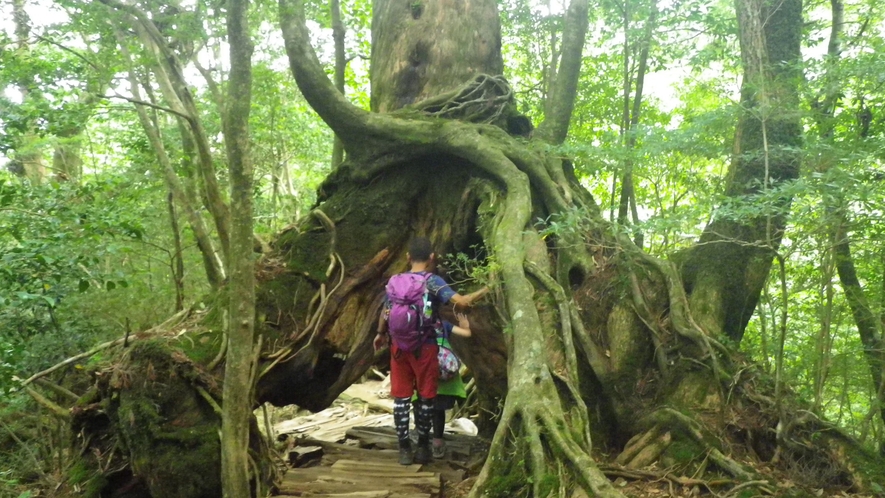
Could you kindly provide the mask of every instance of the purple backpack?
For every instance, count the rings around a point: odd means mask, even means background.
[[[427,280],[431,274],[407,273],[401,273],[391,277],[386,286],[386,292],[390,307],[388,319],[388,328],[391,337],[399,349],[410,352],[419,351],[431,324],[432,315],[427,287]]]

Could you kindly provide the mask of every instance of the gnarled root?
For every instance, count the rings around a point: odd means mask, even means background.
[[[484,467],[470,493],[469,498],[515,495],[515,487],[530,483],[532,488],[531,497],[562,496],[564,491],[577,487],[587,490],[592,496],[605,497],[624,497],[611,484],[585,449],[575,441],[574,436],[563,422],[566,418],[560,409],[547,405],[538,393],[529,394],[534,390],[545,390],[541,385],[525,384],[526,392],[520,393],[510,392],[490,450],[490,461]],[[519,477],[509,481],[500,475]],[[549,389],[553,389],[552,380],[548,378]],[[518,458],[503,458],[510,453]],[[558,489],[560,494],[553,493]]]

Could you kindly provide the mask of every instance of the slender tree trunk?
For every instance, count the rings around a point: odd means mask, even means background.
[[[341,17],[340,0],[331,0],[330,4],[335,56],[334,84],[340,93],[345,94],[345,73],[347,64],[345,50],[345,36],[346,32]],[[333,144],[333,148],[331,165],[334,170],[344,159],[344,149],[340,138],[336,134]]]
[[[848,220],[843,209],[839,209],[835,227],[834,236],[835,265],[839,276],[841,286],[853,315],[863,347],[864,353],[869,366],[873,383],[873,388],[879,407],[881,419],[885,423],[885,390],[882,386],[885,381],[885,340],[879,327],[880,323],[868,303],[858,276],[851,253],[847,231]]]
[[[153,57],[152,69],[165,100],[171,109],[186,121],[196,147],[199,168],[208,201],[207,208],[212,215],[218,237],[226,261],[229,248],[230,211],[217,180],[213,158],[207,134],[191,91],[185,80],[181,64],[176,56],[168,46],[165,38],[160,32],[149,14],[133,5],[123,3],[117,0],[99,0],[103,3],[128,15],[130,28],[133,28],[145,48]]]
[[[35,133],[29,131],[22,134],[16,141],[13,172],[25,177],[35,184],[41,183],[46,177],[45,166],[42,153],[38,144],[39,139]],[[29,38],[31,29],[29,16],[25,10],[25,0],[12,0],[13,10],[13,19],[15,26],[16,49],[21,57],[27,58],[30,51]],[[27,102],[34,82],[27,76],[17,82],[18,89],[22,96],[23,102]]]
[[[254,348],[255,312],[255,271],[253,247],[252,191],[253,171],[250,155],[248,122],[251,105],[251,60],[253,47],[247,22],[248,0],[229,0],[227,23],[231,65],[225,116],[225,140],[230,174],[232,210],[231,225],[228,344],[223,391],[222,434],[222,482],[225,498],[243,498],[251,495],[249,487],[249,438],[256,377],[254,370],[260,348]]]
[[[557,70],[553,67],[550,72],[555,75],[550,84],[550,92],[545,104],[545,120],[539,125],[535,135],[539,138],[553,144],[561,144],[566,139],[575,103],[583,56],[583,51],[589,20],[589,5],[587,0],[571,0],[564,17],[561,56]]]
[[[173,238],[173,249],[171,252],[171,260],[172,279],[176,294],[176,298],[174,311],[179,311],[183,309],[184,305],[184,265],[180,231],[177,214],[174,202],[174,196],[171,192],[167,194],[167,205],[170,218],[170,222]]]
[[[883,322],[875,315],[860,281],[852,255],[848,230],[849,221],[844,201],[840,192],[832,192],[825,200],[828,221],[831,225],[830,232],[835,268],[858,331],[871,374],[875,402],[878,406],[881,419],[885,423],[885,357],[885,339],[883,339]],[[842,35],[844,28],[844,6],[841,0],[831,0],[832,24],[828,48],[822,95],[813,105],[818,111],[815,116],[818,126],[818,132],[823,139],[832,139],[835,131],[834,124],[836,108],[841,91],[840,81],[835,70],[840,60],[842,45]],[[827,171],[836,163],[832,158],[822,157],[822,170]],[[864,132],[861,127],[861,139]]]
[[[820,413],[823,401],[824,388],[828,376],[830,363],[832,359],[830,355],[830,348],[832,340],[833,301],[834,297],[833,276],[834,278],[833,251],[828,242],[827,246],[821,250],[822,258],[821,265],[820,328],[816,344],[816,352],[814,372],[814,409],[816,413]]]
[[[639,122],[643,95],[644,83],[650,47],[656,26],[658,13],[657,2],[653,1],[652,12],[645,25],[645,32],[641,42],[632,108],[630,109],[628,94],[625,93],[625,140],[624,145],[628,156],[624,163],[624,174],[619,202],[618,222],[626,226],[628,210],[632,207],[632,217],[634,225],[639,222],[633,180],[633,171],[634,161],[630,156],[636,144],[636,131]],[[637,228],[634,234],[634,243],[640,248],[643,244],[643,235]],[[624,89],[629,89],[630,85],[626,84]]]
[[[200,214],[189,201],[180,179],[176,174],[167,154],[157,126],[152,122],[143,106],[135,105],[139,120],[155,153],[169,191],[173,194],[180,207],[184,210],[203,257],[208,282],[212,288],[218,288],[225,277],[224,267],[207,228]],[[123,36],[118,30],[122,51],[130,64],[129,75],[130,90],[135,100],[142,100],[140,88],[134,72],[131,66],[131,57],[123,42]]]

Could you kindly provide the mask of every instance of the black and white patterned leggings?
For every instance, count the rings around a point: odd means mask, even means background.
[[[429,440],[430,430],[431,432],[433,400],[431,399],[419,398],[415,404],[415,426],[419,445],[426,444]],[[394,421],[399,442],[403,444],[409,439],[409,414],[411,402],[410,398],[394,398]]]

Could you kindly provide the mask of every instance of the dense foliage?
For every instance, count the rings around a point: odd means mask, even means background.
[[[188,130],[160,77],[156,58],[120,15],[100,2],[15,0],[0,33],[0,180],[0,394],[13,400],[0,431],[0,461],[16,462],[16,475],[0,474],[0,484],[15,490],[19,479],[38,480],[63,470],[58,460],[21,458],[22,454],[39,452],[42,422],[16,421],[15,410],[33,410],[17,388],[18,380],[99,342],[158,324],[176,308],[176,295],[189,304],[201,301],[209,289],[204,258],[178,197],[173,204],[161,156],[134,110],[137,100],[160,139],[171,169],[183,183],[183,195],[210,227],[212,214],[201,169],[218,164],[218,181],[226,187],[222,115],[228,64],[219,6],[202,0],[186,7],[147,0],[136,6],[163,22],[162,40],[181,66],[211,156],[200,165],[196,132]],[[885,327],[885,234],[882,227],[885,131],[881,74],[885,74],[885,5],[863,1],[845,2],[841,50],[828,52],[833,16],[827,3],[806,1],[802,107],[805,136],[802,178],[779,187],[793,194],[788,233],[780,249],[784,272],[775,271],[740,348],[771,372],[781,354],[788,384],[824,415],[875,449],[885,447],[885,433],[877,393],[883,389],[871,380],[856,322],[837,272],[836,244],[848,244],[866,306],[878,319],[879,338]],[[577,174],[607,213],[654,255],[674,254],[696,240],[717,206],[721,206],[736,120],[740,69],[733,9],[729,3],[688,1],[659,5],[652,0],[592,2],[590,32],[569,139],[557,152],[572,159]],[[329,170],[333,136],[300,96],[287,67],[272,5],[259,4],[251,11],[255,48],[250,126],[255,175],[255,232],[264,237],[290,225],[314,203],[316,188]],[[561,42],[562,7],[549,2],[510,0],[501,3],[506,70],[523,112],[538,122]],[[367,108],[370,5],[365,0],[343,1],[347,63],[345,95]],[[781,214],[778,192],[768,191],[745,202],[725,206],[714,215],[736,219]],[[324,3],[309,6],[319,55],[330,71],[334,64],[330,18]],[[629,169],[633,185],[632,216],[618,216],[622,184]],[[581,220],[575,215],[538,221],[551,233],[560,233]],[[140,98],[129,85],[130,76],[140,89]]]

